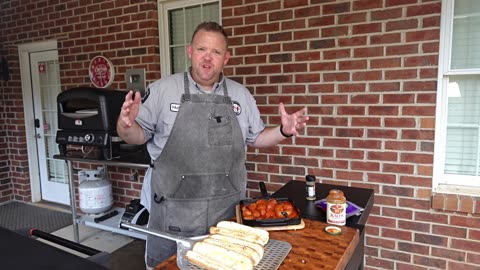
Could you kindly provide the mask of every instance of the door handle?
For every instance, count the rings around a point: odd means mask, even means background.
[[[39,119],[35,119],[34,122],[35,128],[40,128],[40,121]],[[42,136],[38,133],[37,133],[33,136],[37,139],[40,139],[41,137]]]

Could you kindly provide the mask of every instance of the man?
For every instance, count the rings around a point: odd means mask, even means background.
[[[153,168],[147,171],[142,191],[142,204],[151,212],[148,227],[167,232],[189,237],[206,233],[209,227],[221,220],[229,219],[234,216],[234,207],[245,196],[246,186],[245,151],[247,145],[259,148],[274,146],[288,137],[298,134],[298,130],[304,128],[308,119],[304,109],[288,115],[280,102],[281,125],[266,128],[261,118],[254,99],[245,87],[223,76],[222,70],[230,57],[227,44],[227,36],[221,26],[213,22],[199,24],[193,35],[191,43],[186,49],[192,65],[189,72],[177,74],[163,78],[149,85],[141,103],[141,94],[128,92],[117,123],[117,132],[127,143],[140,144],[147,142],[147,147],[154,164]],[[176,252],[176,242],[148,236],[146,262],[148,267],[153,267]]]

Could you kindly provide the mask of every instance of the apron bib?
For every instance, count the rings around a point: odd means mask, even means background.
[[[152,192],[150,217],[148,227],[174,234],[187,237],[202,235],[207,233],[210,226],[214,226],[218,221],[232,218],[235,214],[235,205],[244,197],[246,186],[245,151],[244,141],[240,127],[232,108],[232,103],[224,80],[224,95],[206,94],[190,94],[188,76],[185,72],[184,81],[184,92],[182,96],[181,105],[167,142],[160,156],[154,163],[152,174],[151,188]],[[147,240],[147,262],[148,266],[154,266],[173,255],[176,251],[176,242],[148,235]]]

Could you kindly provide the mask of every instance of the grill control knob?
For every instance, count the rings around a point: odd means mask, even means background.
[[[94,140],[94,136],[91,132],[90,134],[86,134],[84,137],[85,141],[88,143],[92,143]]]

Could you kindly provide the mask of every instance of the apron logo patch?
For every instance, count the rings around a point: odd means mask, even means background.
[[[174,112],[178,112],[180,107],[180,104],[172,103],[170,105],[170,111]]]
[[[144,94],[144,95],[141,99],[142,104],[146,101],[150,94],[150,88],[147,88],[145,93]]]
[[[233,101],[232,104],[233,111],[234,111],[236,115],[240,115],[242,111],[242,109],[240,105],[237,101]]]

